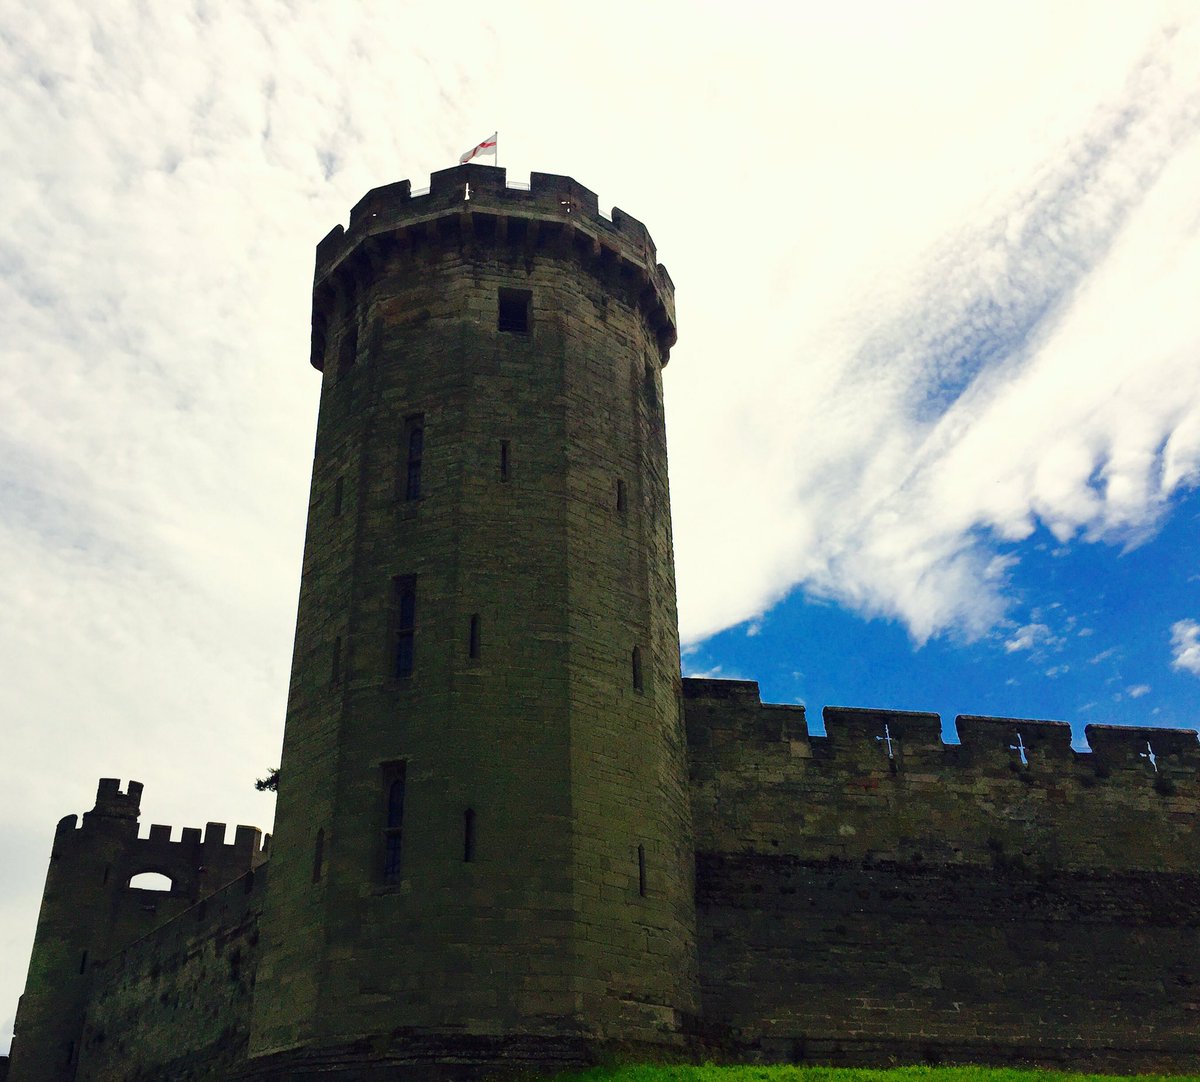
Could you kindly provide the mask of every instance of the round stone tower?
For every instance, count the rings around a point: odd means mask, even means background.
[[[644,226],[617,210],[603,218],[594,195],[569,178],[535,173],[528,189],[506,186],[504,169],[468,165],[433,174],[429,193],[413,195],[407,181],[371,191],[317,248],[311,361],[323,376],[297,628],[251,1042],[252,1074],[295,1078],[306,1068],[462,1061],[556,1064],[616,1051],[678,1044],[684,1017],[696,1011],[692,837],[687,794],[661,372],[675,338],[673,287]]]

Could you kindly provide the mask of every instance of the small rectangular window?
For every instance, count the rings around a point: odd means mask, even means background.
[[[507,482],[510,477],[510,442],[507,440],[500,440],[500,454],[499,461],[500,481]]]
[[[358,347],[358,335],[356,326],[349,326],[343,334],[340,347],[337,371],[337,376],[339,380],[345,377],[356,363]]]
[[[398,882],[401,874],[402,836],[406,783],[406,762],[400,761],[382,764],[383,827],[383,860],[382,869],[384,882],[391,884]]]
[[[335,481],[333,500],[333,516],[338,517],[342,514],[343,506],[344,482],[344,478],[340,476]]]
[[[637,852],[638,862],[638,873],[639,895],[645,897],[647,893],[645,845],[639,843]]]
[[[476,840],[476,812],[472,809],[467,809],[464,814],[464,841],[463,858],[464,862],[471,862],[475,860]]]
[[[657,411],[659,403],[656,374],[648,356],[644,360],[643,393],[648,411],[652,414]]]
[[[634,646],[632,651],[631,660],[631,668],[632,684],[635,691],[642,692],[644,689],[644,683],[642,653],[640,646]]]
[[[424,437],[424,424],[423,415],[415,415],[406,419],[402,449],[403,459],[403,469],[401,485],[404,500],[409,501],[420,500],[422,492],[422,468]]]
[[[627,513],[627,494],[626,485],[624,480],[618,479],[616,482],[616,510],[621,514]]]
[[[391,675],[397,679],[404,679],[412,676],[414,664],[415,607],[416,576],[395,576],[392,580],[392,589],[390,618],[391,624]]]
[[[476,660],[480,658],[481,654],[481,620],[479,614],[475,614],[470,617],[469,640],[469,658]]]
[[[500,288],[498,298],[498,331],[510,333],[528,333],[530,325],[531,290]]]
[[[323,869],[324,846],[325,840],[325,833],[322,827],[316,834],[314,845],[314,853],[312,874],[311,879],[313,883],[317,883],[321,880]]]

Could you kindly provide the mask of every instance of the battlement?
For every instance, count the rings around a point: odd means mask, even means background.
[[[143,784],[130,780],[126,793],[120,791],[118,779],[100,779],[95,807],[83,815],[81,823],[76,814],[65,815],[57,824],[56,837],[77,833],[82,837],[97,829],[112,831],[112,820],[119,820],[137,851],[148,856],[155,854],[165,855],[183,851],[191,853],[198,849],[217,855],[251,859],[257,864],[266,859],[269,840],[258,827],[237,824],[232,841],[225,841],[229,826],[221,822],[208,822],[203,829],[196,827],[183,827],[178,841],[172,841],[174,829],[171,825],[153,824],[145,837],[137,837]]]
[[[204,828],[183,827],[178,840],[172,841],[173,827],[160,824],[151,825],[146,836],[139,836],[138,821],[142,784],[130,781],[127,792],[121,793],[117,779],[101,779],[98,789],[96,807],[79,818],[70,814],[59,821],[55,837],[55,853],[60,861],[79,863],[102,858],[111,869],[108,881],[125,886],[133,876],[146,871],[167,875],[172,881],[172,893],[197,897],[264,863],[269,853],[269,837],[253,826],[237,825],[232,840],[227,842],[228,826],[222,822],[208,822]]]
[[[364,267],[375,266],[390,253],[442,241],[456,245],[466,238],[481,244],[516,246],[526,251],[547,250],[579,259],[607,282],[625,282],[657,335],[664,362],[676,338],[674,288],[666,269],[656,261],[656,248],[643,223],[615,207],[611,219],[600,213],[596,194],[568,176],[532,172],[529,186],[508,186],[505,168],[469,164],[434,172],[428,190],[415,194],[408,179],[370,190],[351,211],[348,228],[337,225],[317,246],[314,286],[314,324],[329,318],[338,292],[350,289]],[[323,371],[323,351],[313,348],[312,364]]]
[[[754,682],[684,679],[683,690],[698,850],[771,852],[813,856],[984,862],[1003,852],[1054,867],[1184,871],[1200,858],[1200,746],[1195,731],[1094,725],[1085,728],[1091,751],[1073,749],[1070,726],[1063,722],[961,715],[954,720],[959,742],[944,742],[939,714],[833,707],[823,710],[826,736],[810,734],[803,707],[763,704]]]
[[[137,818],[140,808],[140,801],[143,789],[142,783],[130,780],[125,792],[120,791],[120,779],[108,778],[101,778],[98,784],[95,806],[91,814],[124,818]]]
[[[1070,724],[1061,721],[958,715],[953,722],[959,742],[944,742],[941,716],[937,713],[829,706],[821,712],[826,736],[810,733],[804,706],[762,703],[758,682],[687,678],[683,682],[690,745],[701,746],[733,739],[757,742],[807,742],[807,750],[790,749],[790,753],[808,758],[845,754],[853,757],[865,751],[864,767],[876,762],[890,738],[892,758],[902,749],[908,755],[939,754],[949,763],[964,764],[994,760],[1007,764],[1024,759],[1029,767],[1047,760],[1092,769],[1101,762],[1109,769],[1133,768],[1152,773],[1166,765],[1200,773],[1200,742],[1196,730],[1095,724],[1084,727],[1090,751],[1074,750]]]

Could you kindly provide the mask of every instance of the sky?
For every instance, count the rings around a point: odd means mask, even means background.
[[[805,704],[815,732],[825,704],[939,710],[948,740],[956,713],[1069,720],[1081,747],[1086,723],[1195,727],[1200,720],[1200,201],[1200,11],[1193,4],[1088,2],[607,3],[183,2],[0,0],[0,666],[0,1054],[7,1046],[24,977],[55,821],[91,808],[99,776],[143,781],[143,824],[271,823],[274,799],[252,783],[279,760],[319,383],[307,360],[313,247],[369,188],[408,177],[417,187],[495,129],[510,181],[538,171],[568,174],[647,224],[677,288],[679,339],[664,375],[684,674],[759,680],[764,700]]]

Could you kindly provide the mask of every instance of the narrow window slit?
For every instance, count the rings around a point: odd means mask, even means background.
[[[507,440],[500,440],[500,457],[499,461],[500,479],[503,482],[507,482],[510,477],[510,442]]]
[[[392,631],[391,640],[391,666],[393,679],[404,679],[412,676],[414,665],[415,608],[416,577],[411,575],[393,577],[392,583],[391,614]]]
[[[481,619],[479,614],[473,614],[470,619],[469,634],[469,658],[476,660],[480,658],[481,654]]]
[[[644,360],[643,393],[648,410],[654,413],[658,408],[658,392],[655,371],[648,357]]]
[[[383,765],[384,796],[385,800],[383,876],[385,883],[393,884],[399,881],[401,873],[402,837],[406,776],[406,763],[402,761]]]
[[[312,875],[312,881],[314,884],[320,882],[323,870],[323,860],[325,837],[324,829],[320,828],[317,832],[314,845],[314,853]]]
[[[337,371],[337,379],[342,379],[346,376],[356,363],[358,344],[357,327],[350,327],[344,332],[341,343]]]
[[[343,508],[344,478],[340,476],[335,481],[333,501],[333,516],[337,517],[341,516]]]
[[[463,858],[464,862],[471,862],[475,860],[476,844],[476,812],[468,807],[464,813],[464,839]]]
[[[424,440],[424,426],[423,415],[416,415],[406,420],[404,445],[405,461],[403,480],[403,492],[405,501],[420,500],[422,491],[422,467]]]
[[[340,683],[342,678],[342,640],[340,636],[337,636],[332,644],[331,659],[331,684],[336,685]]]
[[[638,862],[638,873],[639,895],[645,897],[647,893],[646,873],[645,844],[639,844],[637,852]]]
[[[635,691],[642,692],[644,688],[642,653],[640,646],[634,646],[631,655],[631,666],[632,684]]]
[[[84,950],[81,955],[79,966],[79,973],[83,974],[86,970],[88,958],[88,951]]]
[[[625,481],[619,478],[616,482],[616,509],[618,513],[623,514],[627,513],[627,490]]]

